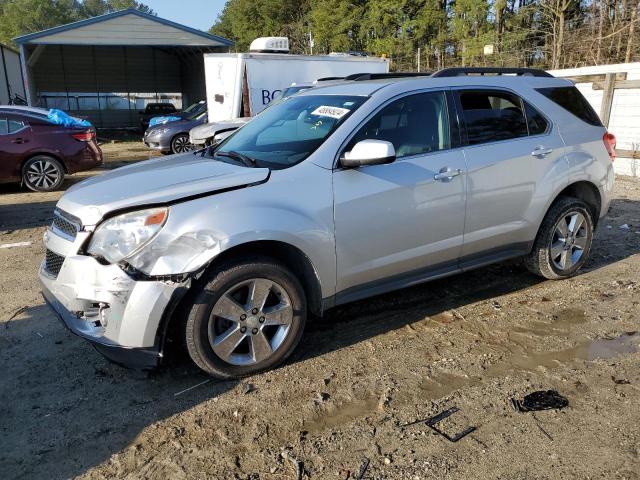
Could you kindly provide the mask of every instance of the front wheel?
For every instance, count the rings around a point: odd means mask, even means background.
[[[195,299],[190,311],[186,326],[186,342],[189,353],[194,362],[207,373],[217,378],[240,378],[273,368],[285,360],[292,352],[300,341],[306,320],[306,298],[299,281],[286,268],[267,258],[229,265],[212,275]]]
[[[186,134],[179,134],[174,137],[171,142],[171,152],[175,154],[188,152],[192,150],[193,148],[189,141],[189,136]]]
[[[55,190],[60,187],[63,182],[65,173],[62,164],[57,160],[51,157],[43,155],[39,155],[30,159],[24,164],[23,171],[23,183],[32,191],[46,192]]]
[[[593,235],[593,220],[588,206],[581,200],[571,197],[563,197],[553,204],[543,221],[531,253],[525,257],[525,264],[531,272],[548,279],[562,279],[575,275],[587,260],[591,247]]]

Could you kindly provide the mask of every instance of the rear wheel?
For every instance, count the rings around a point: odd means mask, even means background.
[[[559,279],[573,276],[585,263],[591,248],[593,233],[593,220],[588,206],[581,200],[571,197],[562,197],[550,209],[542,223],[532,251],[525,259],[525,264],[531,272],[548,279]]]
[[[23,167],[23,182],[30,190],[37,191],[53,191],[60,187],[64,179],[65,172],[61,163],[57,160],[51,157],[43,155],[39,155],[28,160]]]
[[[190,356],[199,367],[210,375],[220,378],[236,378],[250,375],[273,368],[285,360],[295,348],[301,338],[306,319],[306,301],[304,291],[295,276],[282,266],[267,258],[230,265],[214,274],[196,297],[190,311],[186,326],[186,342]]]
[[[175,154],[180,153],[184,153],[192,150],[192,146],[189,141],[189,136],[186,134],[178,134],[172,139],[171,146],[171,152]]]

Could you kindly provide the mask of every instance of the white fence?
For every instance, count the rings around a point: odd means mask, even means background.
[[[570,78],[600,116],[603,122],[616,137],[617,141],[617,158],[614,164],[616,173],[640,177],[640,62],[634,63],[608,65],[549,71],[553,76]]]

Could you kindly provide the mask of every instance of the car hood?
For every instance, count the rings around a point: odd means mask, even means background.
[[[243,118],[207,123],[193,128],[190,132],[190,136],[192,140],[205,140],[214,136],[220,131],[236,129],[247,123],[252,117],[243,117]]]
[[[188,197],[212,193],[222,190],[266,181],[269,176],[269,169],[244,167],[218,161],[192,153],[187,153],[146,161],[120,168],[85,180],[69,188],[57,204],[58,208],[79,218],[84,225],[95,225],[107,214],[112,211],[170,202]]]

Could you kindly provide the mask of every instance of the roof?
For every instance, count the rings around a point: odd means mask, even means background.
[[[427,76],[386,78],[381,79],[357,81],[347,81],[332,83],[326,86],[321,84],[314,88],[303,91],[298,95],[312,95],[316,94],[368,96],[379,90],[393,85],[404,84],[407,91],[424,88],[473,87],[488,88],[492,87],[503,88],[513,88],[525,84],[533,88],[538,88],[550,86],[559,86],[572,85],[566,79],[551,77],[507,76],[502,75],[488,76],[472,75],[474,76],[432,77]]]
[[[14,48],[5,44],[1,43],[0,44],[0,48],[2,48],[17,54],[19,54],[19,52]]]
[[[34,107],[15,105],[0,105],[0,111],[4,111],[16,113],[36,114],[41,115],[48,115],[49,110],[40,108]]]
[[[233,46],[233,41],[214,35],[134,9],[126,9],[78,21],[41,31],[17,37],[13,40],[19,45],[28,44],[126,45],[183,46]]]

